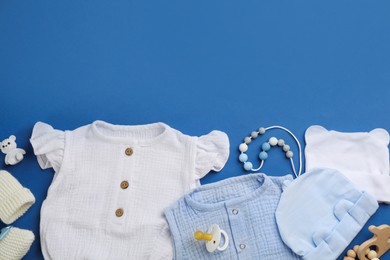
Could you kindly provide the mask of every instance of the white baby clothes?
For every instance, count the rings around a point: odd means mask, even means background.
[[[180,260],[185,259],[213,259],[218,260],[241,259],[253,259],[270,260],[278,259],[289,260],[301,258],[289,249],[283,242],[279,234],[275,219],[275,213],[282,191],[282,186],[285,181],[292,181],[292,176],[288,175],[280,177],[270,177],[264,174],[250,174],[241,176],[229,178],[218,182],[205,185],[195,189],[183,197],[169,208],[164,211],[169,224],[174,242],[174,259]],[[214,223],[226,232],[229,242],[226,250],[210,252],[206,249],[205,241],[198,241],[194,240],[194,234],[198,229],[207,231]]]
[[[229,155],[229,141],[225,132],[213,131],[206,135],[199,137],[185,135],[163,123],[156,123],[145,125],[126,126],[114,125],[101,121],[96,121],[90,124],[71,131],[56,130],[44,123],[39,122],[34,126],[31,142],[41,168],[54,168],[55,175],[41,210],[41,223],[40,227],[42,251],[45,259],[66,260],[73,259],[172,259],[172,248],[169,230],[163,214],[164,209],[191,189],[200,185],[199,180],[211,170],[218,171],[222,169]]]
[[[390,179],[389,156],[389,133],[384,129],[375,129],[369,132],[363,132],[347,133],[327,130],[320,126],[316,125],[308,128],[305,134],[306,146],[305,151],[306,167],[306,171],[319,167],[323,167],[336,169],[343,174],[355,184],[360,189],[369,192],[380,202],[390,203]]]

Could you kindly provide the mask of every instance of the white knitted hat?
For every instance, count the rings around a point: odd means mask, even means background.
[[[0,170],[0,219],[6,224],[10,224],[24,214],[32,205],[35,201],[35,198],[29,189],[23,187],[11,174],[4,170]]]
[[[29,249],[35,237],[33,233],[29,230],[25,230],[9,226],[1,230],[0,237],[0,260],[20,260],[24,256],[25,256]]]

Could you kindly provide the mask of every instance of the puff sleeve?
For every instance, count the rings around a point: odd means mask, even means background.
[[[228,158],[229,154],[229,141],[228,137],[225,133],[220,131],[214,130],[208,134],[198,137],[196,147],[195,172],[195,176],[197,180],[205,176],[211,170],[219,172],[224,166]]]
[[[65,132],[63,131],[53,129],[53,127],[45,123],[37,122],[33,128],[32,135],[30,139],[32,145],[39,164],[42,169],[53,168],[57,172],[61,166],[63,160],[65,143]]]

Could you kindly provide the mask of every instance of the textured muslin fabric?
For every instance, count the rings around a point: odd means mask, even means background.
[[[168,259],[172,258],[172,248],[169,230],[163,214],[164,209],[191,189],[200,185],[200,179],[211,170],[220,171],[226,162],[229,154],[229,141],[225,132],[213,131],[206,135],[198,137],[185,135],[163,123],[156,123],[144,125],[114,125],[101,121],[96,121],[91,124],[69,131],[54,130],[50,125],[40,122],[36,123],[30,140],[41,168],[54,168],[55,174],[46,198],[42,205],[40,230],[42,251],[45,259]]]
[[[35,202],[35,198],[29,189],[24,187],[8,172],[4,170],[0,170],[0,220],[6,224],[10,224],[12,223],[26,212]]]
[[[280,177],[270,177],[264,174],[250,174],[242,176],[229,178],[218,182],[201,186],[187,194],[164,211],[168,221],[174,243],[174,259],[218,259],[222,260],[235,259],[256,259],[269,260],[280,259],[287,260],[300,258],[289,249],[283,242],[278,232],[275,220],[275,211],[281,195],[283,182],[292,179],[291,175]],[[196,241],[193,234],[198,230],[207,231],[212,224],[216,224],[227,233],[230,243],[225,251],[215,251],[211,253],[206,250],[205,241]]]
[[[294,252],[303,257],[304,260],[323,260],[336,259],[350,243],[363,227],[367,221],[377,210],[378,204],[374,197],[366,192],[362,192],[350,181],[336,170],[324,168],[318,168],[310,170],[290,183],[286,184],[276,211],[276,220],[280,234],[283,240]]]
[[[378,128],[368,132],[364,132],[346,133],[333,130],[329,131],[321,126],[316,125],[308,128],[305,134],[306,145],[305,150],[305,155],[306,171],[319,167],[323,167],[336,169],[343,174],[350,180],[360,189],[368,192],[376,198],[380,202],[390,203],[390,179],[389,156],[389,133],[384,129]]]
[[[26,254],[30,248],[35,238],[34,234],[30,231],[13,227],[8,227],[3,229],[0,235],[0,260],[19,260],[23,258]]]

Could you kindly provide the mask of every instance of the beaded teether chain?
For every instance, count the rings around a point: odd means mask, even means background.
[[[243,166],[245,170],[254,172],[258,171],[262,168],[265,161],[268,157],[268,152],[272,147],[277,145],[282,148],[285,153],[287,158],[290,159],[292,169],[296,177],[301,176],[302,166],[302,157],[301,146],[298,140],[292,132],[286,128],[281,126],[271,126],[266,128],[261,127],[256,131],[251,132],[250,136],[244,138],[244,142],[239,145],[239,150],[241,153],[239,157],[239,161],[243,163]],[[268,142],[264,142],[261,146],[261,151],[258,156],[261,161],[260,165],[257,169],[253,169],[253,164],[248,161],[248,157],[246,153],[245,153],[248,149],[248,145],[251,143],[252,139],[256,139],[259,135],[263,135],[266,131],[272,129],[281,129],[289,133],[293,137],[296,142],[298,146],[299,152],[299,170],[297,175],[294,165],[294,163],[292,158],[294,153],[290,150],[290,146],[286,144],[283,139],[278,139],[275,137],[271,137]]]

